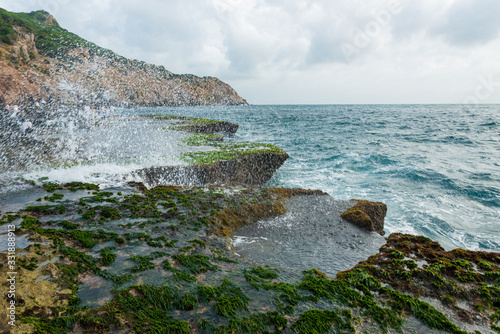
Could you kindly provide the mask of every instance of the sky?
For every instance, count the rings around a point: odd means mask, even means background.
[[[228,83],[251,104],[345,104],[500,103],[500,0],[293,0],[22,0],[0,0],[0,7],[15,12],[43,9],[51,13],[64,28],[90,41],[126,57],[160,65],[175,73],[190,73],[202,76],[215,76]]]

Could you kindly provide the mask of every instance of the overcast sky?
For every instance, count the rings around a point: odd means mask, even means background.
[[[62,27],[121,55],[164,66],[173,73],[191,73],[202,76],[215,76],[228,83],[252,104],[325,104],[350,103],[500,103],[500,0],[293,0],[8,0],[0,0],[0,7],[12,11],[46,10],[55,16]]]

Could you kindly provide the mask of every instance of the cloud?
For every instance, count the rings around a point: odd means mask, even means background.
[[[500,30],[500,2],[496,0],[459,0],[454,2],[440,22],[437,23],[432,32],[444,36],[445,40],[452,44],[462,46],[466,46],[486,43],[497,38]]]

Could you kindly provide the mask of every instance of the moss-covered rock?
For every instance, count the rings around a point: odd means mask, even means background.
[[[3,215],[2,222],[17,225],[17,238],[26,238],[34,244],[16,252],[18,326],[13,331],[5,321],[5,297],[0,302],[0,330],[15,333],[127,333],[314,333],[345,332],[364,333],[428,332],[433,330],[454,333],[493,331],[498,326],[500,293],[500,254],[462,250],[446,251],[436,242],[421,236],[392,234],[377,254],[332,278],[315,269],[306,268],[302,271],[261,266],[238,256],[230,250],[230,235],[235,229],[246,224],[285,213],[287,200],[296,196],[326,196],[322,191],[251,186],[197,187],[161,186],[149,189],[142,184],[133,184],[118,191],[101,191],[91,198],[87,189],[76,190],[63,213],[48,211],[41,214],[24,210]],[[7,251],[0,254],[0,273],[7,273]],[[94,196],[117,200],[106,202],[107,211],[94,201]],[[95,214],[88,219],[81,215],[93,209]]]
[[[288,158],[288,154],[282,151],[278,152],[262,150],[263,151],[238,153],[236,152],[222,154],[216,151],[204,152],[204,157],[197,156],[195,161],[201,161],[197,163],[187,166],[167,166],[146,168],[133,172],[148,184],[152,186],[163,184],[192,185],[215,185],[228,184],[261,185],[268,181],[272,177],[274,173]]]
[[[384,222],[385,216],[387,212],[387,208],[386,204],[379,202],[374,202],[366,200],[352,200],[357,202],[356,204],[341,215],[342,218],[360,227],[370,231],[374,231],[378,233],[383,236],[385,234],[384,229]]]

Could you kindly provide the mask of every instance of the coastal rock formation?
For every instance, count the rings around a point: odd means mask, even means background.
[[[135,171],[133,174],[139,177],[149,186],[155,186],[163,184],[188,185],[213,185],[230,184],[261,185],[268,181],[272,177],[274,173],[286,160],[289,156],[284,152],[280,153],[268,152],[258,152],[260,153],[241,154],[235,153],[234,159],[222,160],[217,160],[210,164],[205,164],[185,166],[156,166]]]
[[[225,121],[221,121],[219,122],[215,122],[199,124],[191,124],[180,127],[184,130],[188,132],[201,133],[211,134],[219,132],[235,133],[240,125]]]
[[[383,299],[388,298],[393,300],[397,308],[412,315],[429,327],[452,333],[465,333],[469,332],[494,333],[499,331],[498,320],[498,308],[500,304],[500,290],[498,286],[500,275],[500,254],[496,253],[458,249],[447,251],[437,243],[426,237],[395,233],[389,236],[385,245],[381,247],[380,252],[366,260],[361,262],[352,269],[338,274],[336,278],[348,282],[356,282],[358,289],[379,295]]]
[[[336,275],[339,271],[351,268],[371,255],[377,254],[380,248],[385,242],[385,238],[376,233],[357,226],[341,218],[340,214],[353,205],[353,201],[335,199],[325,193],[321,196],[295,196],[287,200],[284,214],[269,218],[260,219],[255,223],[247,224],[233,232],[234,250],[243,257],[261,264],[292,269],[299,271],[306,267],[315,268],[332,277]]]
[[[278,147],[267,144],[236,142],[224,142],[224,137],[217,132],[234,133],[238,130],[238,124],[227,122],[200,118],[166,115],[146,115],[145,117],[163,121],[175,121],[169,125],[169,129],[183,132],[194,133],[184,140],[188,145],[206,147],[207,151],[187,152],[181,156],[191,165],[171,166],[154,166],[134,171],[133,175],[138,177],[149,187],[165,184],[186,185],[232,185],[236,184],[249,185],[261,185],[270,180],[274,173],[288,158],[288,154]]]
[[[228,248],[229,237],[234,229],[259,220],[286,214],[288,202],[329,198],[323,192],[310,190],[252,187],[185,187],[161,186],[150,189],[135,185],[121,188],[99,189],[98,185],[74,182],[66,184],[43,183],[44,191],[33,187],[19,212],[2,212],[0,231],[2,237],[15,225],[17,241],[26,240],[29,245],[16,250],[16,298],[5,296],[0,302],[0,331],[14,333],[135,333],[139,332],[202,333],[319,333],[339,332],[352,333],[438,333],[493,332],[498,328],[500,254],[460,250],[446,251],[426,237],[392,234],[377,254],[333,278],[316,269],[293,270],[260,265],[240,257]],[[13,300],[16,306],[16,328],[8,324],[6,304]],[[5,275],[10,270],[4,260],[0,265],[0,272]],[[6,259],[6,245],[0,245],[0,259]],[[3,281],[0,287],[7,291],[9,282]],[[6,207],[0,201],[0,210]]]
[[[383,236],[385,234],[384,229],[384,222],[385,216],[387,212],[387,207],[384,203],[353,199],[352,201],[356,201],[358,203],[353,206],[343,213],[341,215],[342,218],[360,227],[370,231],[374,231],[378,233]]]
[[[13,13],[0,9],[0,24],[3,28],[0,43],[0,92],[7,104],[17,104],[26,108],[34,107],[34,103],[43,100],[55,106],[62,105],[87,105],[92,106],[111,105],[128,107],[198,105],[231,105],[248,104],[229,85],[214,77],[199,77],[189,74],[178,75],[167,70],[162,66],[151,65],[141,61],[128,59],[120,56],[110,50],[104,49],[63,29],[51,15],[43,11],[39,11],[28,13]]]

